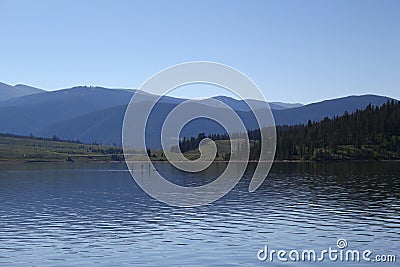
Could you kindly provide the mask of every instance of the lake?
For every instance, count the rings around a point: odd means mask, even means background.
[[[286,263],[277,259],[262,261],[258,259],[259,251],[268,246],[268,250],[311,250],[320,251],[331,247],[338,250],[337,239],[347,240],[347,248],[360,251],[371,250],[373,255],[396,255],[397,265],[400,260],[400,162],[342,162],[338,163],[274,163],[272,171],[261,187],[252,194],[247,191],[253,164],[234,190],[221,199],[209,205],[192,208],[175,208],[159,202],[146,195],[136,184],[123,163],[53,164],[0,164],[0,266],[86,266],[90,265],[107,266],[275,266],[287,265],[298,266],[322,265],[327,266],[369,266],[370,262],[347,262],[335,261]],[[157,169],[178,184],[197,185],[206,183],[213,179],[213,175],[224,169],[225,163],[215,163],[208,172],[201,175],[188,174],[175,170],[168,163],[156,163]],[[377,266],[396,266],[396,263],[381,263]],[[145,175],[146,168],[137,172]]]

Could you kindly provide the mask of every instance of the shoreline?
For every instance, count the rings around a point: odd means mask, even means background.
[[[0,160],[0,165],[15,164],[72,164],[70,165],[79,164],[91,164],[95,163],[104,164],[113,164],[122,163],[126,164],[126,161],[98,161],[94,160],[90,161],[75,161],[71,162],[67,161],[57,160],[52,161],[50,160]],[[318,160],[275,160],[271,163],[335,163],[342,162],[340,163],[349,162],[400,162],[400,159],[389,159],[391,160],[381,159],[376,160],[374,159],[351,159],[347,160],[324,160],[326,161]],[[151,163],[168,163],[171,161],[163,160],[155,160]],[[144,160],[142,161],[130,161],[127,163],[150,163]],[[270,163],[272,161],[246,161],[249,163],[253,163],[266,162]],[[229,161],[219,160],[213,162],[229,163]],[[234,162],[247,162],[245,161],[231,161]],[[182,162],[180,161],[172,161],[175,162]]]

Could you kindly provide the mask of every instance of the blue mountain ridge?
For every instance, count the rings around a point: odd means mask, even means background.
[[[34,94],[11,98],[0,102],[0,132],[27,135],[31,133],[37,136],[43,136],[50,137],[54,135],[64,139],[78,139],[84,142],[97,142],[105,144],[121,145],[121,135],[122,123],[126,108],[134,93],[141,94],[143,101],[156,101],[157,96],[134,90],[124,89],[111,89],[100,87],[79,86],[72,88],[48,92],[44,91],[36,92]],[[373,95],[363,95],[359,96],[349,96],[305,105],[280,103],[269,103],[274,117],[276,125],[291,125],[305,123],[309,120],[318,121],[326,117],[340,116],[346,111],[350,113],[358,109],[363,109],[369,104],[379,106],[388,101],[388,97]],[[147,133],[149,147],[160,147],[159,139],[161,127],[168,113],[185,99],[163,96],[157,104],[149,119]],[[239,100],[224,96],[218,96],[214,98],[223,102],[235,110],[244,123],[247,129],[254,129],[258,127],[253,114],[243,100]],[[206,119],[198,119],[193,121],[182,130],[181,136],[196,136],[199,132],[210,133],[223,133],[223,129],[219,124]],[[211,104],[206,100],[196,101],[197,108],[207,108],[220,112],[220,107]],[[255,108],[264,106],[261,102],[254,100],[249,100]]]

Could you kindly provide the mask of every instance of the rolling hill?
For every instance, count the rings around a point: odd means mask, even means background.
[[[78,117],[52,124],[37,133],[41,136],[50,136],[54,134],[63,138],[72,139],[77,139],[87,142],[95,141],[107,144],[121,144],[122,126],[123,118],[126,106],[122,105],[97,112],[95,112]],[[326,117],[341,116],[346,110],[350,113],[358,109],[363,109],[370,103],[374,105],[379,106],[386,102],[388,98],[376,96],[352,96],[349,97],[322,102],[291,109],[281,110],[272,110],[277,125],[292,125],[301,123],[305,124],[308,120],[319,121]],[[176,105],[169,103],[160,103],[155,106],[154,112],[150,114],[148,133],[149,141],[148,146],[160,148],[159,135],[161,130],[161,126],[168,114]],[[198,132],[213,133],[223,133],[224,131],[217,123],[204,119],[198,119],[193,121],[186,127],[182,131],[181,136],[197,136]],[[258,127],[254,117],[251,112],[245,111],[238,109],[237,113],[245,123],[246,129],[254,129]],[[219,107],[208,106],[207,108],[216,110],[212,112],[221,112]],[[202,108],[200,103],[198,108]]]
[[[18,98],[9,99],[0,103],[0,132],[5,132],[23,135],[31,133],[37,134],[39,130],[57,122],[69,119],[93,112],[100,111],[113,106],[120,105],[123,103],[127,104],[134,92],[126,90],[113,90],[95,87],[75,87],[75,88],[29,95]]]
[[[13,86],[3,83],[0,82],[0,101],[4,101],[10,99],[19,97],[27,95],[31,95],[40,93],[45,91],[40,89],[33,87],[20,84]]]
[[[31,133],[37,136],[50,137],[54,134],[64,139],[78,139],[85,142],[97,142],[105,144],[121,145],[121,131],[124,114],[126,107],[134,93],[142,94],[143,101],[152,101],[159,97],[139,91],[124,89],[111,89],[100,87],[79,86],[72,88],[48,92],[37,89],[32,89],[35,94],[9,98],[0,102],[0,133],[9,133],[21,135],[27,135]],[[314,103],[308,105],[279,103],[269,103],[277,125],[292,125],[302,123],[307,123],[308,120],[319,121],[326,117],[340,116],[346,111],[350,113],[358,109],[363,109],[369,104],[380,106],[390,98],[382,96],[371,95],[351,96]],[[170,110],[185,100],[183,99],[165,96],[160,100],[151,116],[148,131],[150,137],[149,146],[159,147],[159,135],[161,126]],[[217,96],[216,99],[232,107],[242,119],[248,129],[258,128],[254,118],[248,107],[243,101],[224,96]],[[221,126],[204,118],[192,121],[189,126],[183,129],[182,135],[189,136],[196,135],[200,132],[211,133],[223,132]],[[195,109],[207,108],[217,113],[222,111],[221,107],[206,99],[197,101]],[[256,108],[264,106],[262,102],[255,100],[249,100]],[[30,88],[32,87],[19,85],[18,88]]]

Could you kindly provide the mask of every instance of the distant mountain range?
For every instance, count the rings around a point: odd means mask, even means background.
[[[37,136],[50,137],[54,135],[64,139],[78,139],[84,142],[97,142],[105,144],[121,144],[121,133],[122,123],[126,107],[134,93],[141,93],[144,101],[152,101],[159,97],[139,91],[127,89],[111,89],[99,87],[89,87],[83,86],[49,92],[24,85],[11,86],[0,82],[0,132],[27,135],[31,133]],[[358,109],[363,109],[369,104],[380,106],[391,98],[375,95],[363,95],[339,98],[306,105],[275,102],[269,103],[277,125],[287,124],[291,125],[305,123],[309,120],[316,121],[322,120],[326,116],[330,117],[342,115],[346,111],[350,113]],[[152,147],[159,147],[159,133],[163,122],[170,111],[185,99],[170,97],[162,97],[152,113],[149,120],[151,137],[148,145]],[[244,122],[247,129],[254,129],[258,126],[248,107],[243,101],[224,96],[218,96],[214,98],[225,103],[235,110]],[[183,128],[182,135],[189,136],[196,136],[199,132],[212,133],[217,133],[224,130],[217,123],[204,119],[192,121],[189,127]],[[220,107],[205,99],[197,101],[198,108],[209,108],[219,112]],[[262,102],[255,100],[250,100],[255,107],[262,107]]]
[[[3,101],[9,99],[26,95],[30,95],[39,93],[44,92],[44,90],[20,84],[13,86],[3,83],[0,82],[0,101]]]

